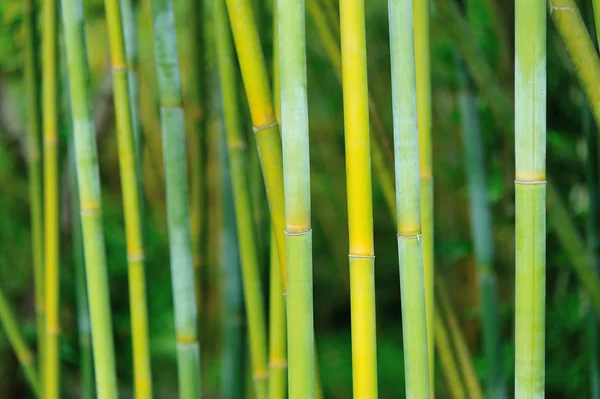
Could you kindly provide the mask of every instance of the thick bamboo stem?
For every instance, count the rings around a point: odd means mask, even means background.
[[[545,346],[545,302],[546,208],[546,175],[545,171],[546,151],[546,12],[543,0],[516,3],[515,14],[515,141],[516,163],[515,184],[516,200],[516,288],[515,341],[515,398],[544,398]]]
[[[42,351],[45,326],[44,321],[44,244],[42,192],[43,186],[41,165],[42,161],[41,138],[41,119],[39,86],[37,45],[36,2],[32,0],[23,0],[23,6],[24,30],[26,43],[24,65],[26,86],[28,115],[27,144],[28,154],[28,176],[30,203],[30,217],[32,245],[33,268],[37,332],[38,352]]]
[[[161,124],[166,183],[167,211],[173,296],[175,308],[175,324],[177,347],[179,398],[197,398],[201,396],[200,377],[200,353],[197,330],[197,314],[193,265],[192,260],[189,208],[188,186],[187,181],[184,119],[174,14],[172,0],[152,0],[151,4],[155,57],[159,87]]]
[[[305,6],[304,0],[278,0],[278,26],[281,102],[281,114],[285,207],[286,258],[287,274],[287,298],[288,383],[289,398],[315,398],[314,376],[314,339],[312,277],[312,240],[310,186],[310,169],[306,61]]]
[[[268,393],[268,379],[267,350],[263,295],[261,285],[255,231],[252,215],[247,174],[246,151],[246,143],[242,133],[239,117],[240,112],[238,108],[235,69],[235,62],[225,8],[224,0],[217,0],[213,5],[213,19],[215,23],[217,58],[221,88],[226,137],[233,192],[239,246],[241,261],[244,292],[250,347],[254,393],[257,399],[266,398]]]
[[[59,200],[58,107],[58,25],[57,21],[58,11],[56,0],[46,0],[43,6],[43,72],[42,76],[43,92],[43,135],[44,155],[43,159],[44,185],[44,274],[45,334],[42,349],[42,360],[44,364],[42,374],[44,398],[49,399],[58,399],[60,395],[60,358],[59,347],[60,325],[59,315],[60,299],[60,266],[59,239],[60,235],[59,220]]]
[[[71,102],[71,111],[74,130],[79,202],[82,223],[87,282],[92,332],[92,339],[96,378],[97,396],[101,399],[117,397],[117,388],[107,270],[101,216],[100,183],[94,127],[90,105],[89,86],[89,72],[85,49],[85,41],[83,7],[81,0],[62,0],[62,13],[65,38]]]
[[[417,97],[414,36],[413,29],[413,5],[411,0],[388,0],[389,16],[394,140],[397,216],[397,227],[402,305],[404,355],[407,397],[424,398],[430,397],[430,378],[424,265],[420,189],[420,166],[419,139],[425,140],[425,147],[429,141],[429,137],[419,137],[417,126]]]
[[[478,115],[474,97],[469,86],[468,78],[459,57],[457,63],[460,88],[459,98],[462,117],[462,129],[465,160],[465,168],[468,178],[470,206],[471,210],[471,230],[478,273],[480,295],[482,299],[481,316],[483,323],[483,337],[488,374],[486,391],[489,398],[506,398],[506,392],[503,377],[500,340],[499,336],[498,303],[496,291],[496,279],[493,269],[494,253],[491,214],[487,197],[487,187],[483,149]]]
[[[136,145],[131,96],[129,91],[130,83],[124,36],[124,24],[119,0],[106,0],[105,5],[111,56],[113,87],[115,104],[117,137],[119,150],[119,161],[125,222],[131,315],[132,342],[133,348],[134,386],[136,398],[152,398],[152,392],[146,288],[144,270],[144,248],[143,243],[139,160],[136,153]]]
[[[35,367],[35,358],[28,346],[18,326],[16,317],[7,300],[2,289],[0,289],[0,321],[6,333],[6,336],[16,355],[25,375],[26,379],[30,386],[36,397],[40,397],[39,382]]]
[[[370,147],[365,25],[364,0],[348,0],[340,3],[342,71],[345,133],[346,161],[350,262],[353,391],[356,398],[377,398],[376,323],[375,308],[374,259]]]

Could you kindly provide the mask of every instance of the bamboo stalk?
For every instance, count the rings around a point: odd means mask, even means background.
[[[513,105],[510,97],[500,86],[491,69],[474,42],[467,23],[461,15],[453,1],[439,1],[435,4],[442,23],[441,26],[448,27],[446,34],[456,42],[463,57],[467,68],[482,95],[486,100],[496,119],[504,124],[514,120]],[[568,255],[571,261],[567,264],[573,268],[580,282],[589,294],[596,313],[600,316],[600,281],[591,268],[591,260],[586,250],[586,246],[577,229],[570,217],[567,208],[558,191],[554,186],[551,177],[547,175],[547,194],[548,220],[559,240],[560,244]],[[505,134],[509,134],[509,130],[504,130]]]
[[[352,345],[353,393],[356,398],[377,398],[376,325],[375,306],[373,229],[369,127],[366,47],[364,5],[363,0],[348,0],[340,3],[342,71],[345,135],[348,214],[350,253],[351,317]]]
[[[435,318],[434,293],[434,213],[432,165],[431,98],[430,43],[430,31],[429,27],[430,13],[430,0],[413,0],[414,36],[414,51],[416,74],[416,92],[418,123],[418,133],[420,192],[422,242],[427,330],[428,350],[428,358],[431,393],[432,398],[435,392],[434,385],[435,358],[434,353],[434,322]]]
[[[304,0],[278,0],[278,35],[280,86],[285,207],[286,261],[288,277],[287,298],[288,383],[289,398],[315,398],[313,295],[312,289],[312,240],[310,186],[310,164],[306,64],[305,5]]]
[[[255,228],[252,217],[246,166],[246,143],[241,130],[236,94],[235,69],[235,64],[230,34],[228,28],[224,0],[218,0],[213,5],[213,21],[215,21],[217,58],[221,88],[224,118],[231,175],[239,246],[241,261],[244,293],[249,336],[254,392],[257,399],[266,398],[268,392],[267,388],[268,378],[266,335],[262,293],[255,233]]]
[[[453,398],[456,399],[462,399],[466,398],[464,390],[463,383],[459,374],[459,368],[455,360],[455,356],[452,352],[452,348],[447,329],[444,323],[444,319],[439,309],[436,309],[435,316],[435,321],[434,325],[435,329],[435,341],[443,372]]]
[[[286,320],[285,303],[283,294],[281,274],[275,240],[271,232],[270,261],[270,292],[269,321],[270,325],[269,332],[269,399],[286,399],[287,370],[286,333]]]
[[[221,393],[223,398],[243,398],[245,373],[244,372],[246,346],[244,340],[244,310],[242,284],[240,272],[240,262],[233,196],[231,181],[231,173],[229,169],[225,135],[221,135],[221,151],[220,164],[222,187],[223,223],[221,245],[221,279],[223,283],[222,295],[223,311],[223,342],[221,386]]]
[[[136,398],[152,398],[152,390],[146,288],[144,272],[144,247],[143,243],[139,160],[136,153],[136,144],[131,101],[133,97],[129,94],[130,80],[124,37],[124,25],[119,0],[105,0],[105,6],[112,66],[112,76],[116,117],[116,125],[124,214],[127,245],[127,257],[129,281],[133,354],[134,384]]]
[[[597,87],[600,87],[600,60],[590,36],[576,4],[573,0],[548,0],[549,13],[571,59],[578,79],[581,87],[586,97],[597,125],[600,126],[600,92]]]
[[[72,119],[74,131],[79,201],[82,224],[87,282],[92,331],[92,340],[96,379],[97,395],[100,399],[117,397],[117,386],[112,333],[111,329],[112,325],[106,264],[106,259],[101,218],[100,184],[94,128],[90,105],[89,86],[88,88],[89,74],[85,46],[83,6],[80,0],[61,0],[68,69]]]
[[[388,0],[389,17],[393,114],[397,215],[397,228],[402,304],[402,316],[406,389],[406,397],[423,398],[430,398],[430,382],[424,263],[421,225],[422,225],[420,190],[420,159],[427,159],[426,155],[419,156],[419,138],[424,139],[427,147],[428,137],[419,137],[417,122],[415,47],[413,32],[413,5],[411,0]]]
[[[600,0],[592,0],[593,11],[595,24],[597,40],[598,43],[600,43]]]
[[[201,287],[202,261],[207,259],[202,257],[206,219],[206,194],[205,151],[204,144],[205,122],[204,101],[203,94],[205,90],[205,59],[204,53],[208,52],[204,48],[203,22],[204,14],[202,0],[189,0],[189,26],[190,30],[189,67],[192,71],[189,75],[189,103],[185,104],[186,110],[191,116],[190,130],[188,136],[190,151],[190,221],[193,263],[196,283],[197,310],[201,313]]]
[[[459,98],[462,116],[462,129],[465,159],[465,168],[468,178],[471,215],[471,229],[475,255],[478,268],[478,275],[480,294],[482,299],[481,316],[483,323],[483,337],[488,375],[486,393],[488,398],[506,398],[506,393],[503,378],[498,315],[498,302],[496,292],[496,277],[493,270],[493,261],[494,255],[491,214],[487,197],[487,187],[483,149],[478,116],[474,96],[471,92],[467,76],[461,61],[457,55],[458,76],[460,87]]]
[[[151,5],[156,67],[158,78],[161,109],[161,124],[166,183],[167,212],[170,246],[170,260],[172,276],[172,285],[175,310],[175,325],[177,340],[177,351],[179,394],[180,398],[197,398],[201,396],[200,379],[200,353],[197,332],[197,315],[191,245],[185,147],[184,125],[178,55],[173,6],[171,0],[152,0]]]
[[[262,51],[257,28],[250,0],[227,0],[227,7],[237,53],[249,106],[264,179],[270,211],[272,227],[275,233],[285,293],[286,289],[286,255],[284,231],[285,227],[284,214],[283,171],[282,166],[281,139],[270,92],[266,65]]]
[[[464,380],[467,394],[469,398],[478,399],[484,398],[482,392],[472,361],[472,357],[469,351],[466,340],[460,329],[460,325],[450,300],[445,283],[442,279],[437,279],[436,284],[437,292],[436,292],[439,305],[438,310],[444,315],[452,343],[454,347],[460,370]]]
[[[515,185],[516,208],[516,286],[515,343],[515,398],[544,398],[545,348],[545,220],[546,180],[545,169],[546,147],[546,14],[543,0],[516,3],[515,14],[515,142],[516,162]]]
[[[42,374],[44,398],[49,399],[58,399],[60,395],[60,355],[59,350],[60,328],[59,312],[60,302],[60,246],[59,239],[60,235],[59,226],[59,195],[58,112],[58,32],[57,21],[58,9],[56,0],[46,0],[43,6],[43,73],[42,77],[43,91],[43,136],[44,154],[43,161],[44,183],[44,273],[45,334],[44,338],[42,360],[44,364]]]
[[[28,115],[27,143],[28,151],[28,166],[30,206],[30,218],[32,242],[33,269],[38,350],[41,354],[45,327],[44,322],[44,251],[42,194],[43,186],[41,165],[42,161],[41,139],[41,130],[40,121],[41,117],[39,88],[37,44],[36,4],[35,0],[23,0],[23,7],[24,28],[25,36],[25,57],[24,61]]]
[[[40,397],[39,383],[38,376],[35,369],[35,358],[28,346],[18,326],[16,317],[7,300],[2,289],[0,289],[0,320],[6,333],[6,336],[16,355],[25,375],[27,381],[31,389],[36,397]]]

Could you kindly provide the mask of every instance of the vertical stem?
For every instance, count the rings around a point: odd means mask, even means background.
[[[351,313],[352,343],[353,389],[355,397],[377,398],[376,327],[374,273],[374,257],[370,147],[365,25],[364,0],[348,0],[340,3],[342,70],[345,134],[349,235],[350,255]]]
[[[223,104],[223,111],[229,158],[239,246],[249,336],[254,392],[257,399],[267,398],[268,371],[266,354],[267,350],[265,320],[263,305],[263,297],[259,269],[257,248],[249,194],[246,157],[246,143],[242,133],[239,118],[239,110],[236,97],[235,64],[226,14],[224,0],[217,0],[213,5],[213,19],[215,26],[217,57]]]
[[[2,289],[0,289],[0,321],[6,333],[6,336],[15,353],[20,364],[23,369],[26,379],[30,386],[36,397],[40,397],[39,386],[39,382],[35,367],[35,358],[31,351],[27,346],[26,342],[18,326],[16,317],[7,300]]]
[[[197,398],[201,396],[200,379],[200,353],[197,335],[197,315],[191,247],[188,192],[186,166],[184,124],[179,67],[173,8],[171,0],[152,0],[151,3],[155,56],[159,87],[161,110],[161,124],[166,183],[167,213],[170,247],[170,258],[173,295],[175,307],[175,325],[177,340],[177,350],[179,393],[180,398]]]
[[[442,368],[444,374],[452,396],[455,399],[465,399],[465,394],[463,384],[459,372],[459,368],[454,357],[448,331],[444,323],[444,319],[439,309],[436,309],[435,316],[435,321],[434,325],[435,329],[435,341]]]
[[[60,288],[59,281],[60,263],[59,246],[59,208],[58,125],[58,74],[57,61],[58,55],[57,20],[58,10],[56,0],[48,0],[44,2],[43,17],[43,109],[44,176],[44,254],[45,290],[45,334],[42,357],[44,365],[42,373],[44,398],[51,399],[58,399],[60,395],[60,364],[59,343],[60,327],[59,312]]]
[[[86,399],[93,399],[94,395],[93,391],[94,377],[90,319],[88,307],[88,298],[86,290],[85,271],[81,217],[78,206],[79,202],[75,165],[74,140],[69,147],[69,182],[72,191],[71,200],[72,201],[71,208],[72,235],[71,242],[74,267],[75,290],[80,359],[79,364],[81,376],[81,398]]]
[[[106,0],[105,5],[111,56],[113,89],[114,93],[119,160],[125,222],[130,297],[133,352],[134,382],[136,398],[152,398],[152,393],[146,288],[144,270],[144,254],[139,173],[139,161],[137,157],[132,110],[131,97],[129,91],[130,83],[124,36],[124,25],[119,0]]]
[[[404,354],[407,397],[426,398],[430,396],[430,383],[424,263],[421,225],[420,196],[419,136],[417,126],[415,47],[413,39],[413,5],[411,0],[388,0],[389,13],[394,133],[395,168],[396,178],[397,225],[402,305]]]
[[[600,43],[600,0],[592,0],[593,9],[595,26],[597,39],[598,43]]]
[[[84,245],[85,262],[91,321],[97,392],[97,396],[101,399],[117,397],[117,386],[111,316],[106,258],[101,217],[100,181],[94,128],[90,104],[89,86],[89,71],[86,55],[83,6],[81,0],[62,0],[62,12],[68,68],[71,110],[74,131],[79,199]]]
[[[434,293],[434,223],[432,167],[431,120],[431,85],[430,62],[430,31],[429,27],[430,15],[430,0],[413,0],[414,36],[414,50],[416,74],[416,88],[418,132],[420,186],[420,196],[422,239],[426,313],[428,348],[428,360],[431,386],[430,393],[433,398],[435,392],[434,383],[435,358],[434,353],[434,322],[435,318]]]
[[[465,168],[468,178],[470,206],[471,210],[471,230],[478,272],[480,295],[482,299],[481,314],[483,322],[483,337],[488,374],[487,389],[487,398],[506,398],[506,392],[503,377],[500,340],[499,336],[498,303],[496,291],[496,277],[493,270],[493,261],[494,255],[491,214],[487,197],[487,187],[483,149],[479,120],[474,97],[469,86],[468,78],[461,61],[457,55],[460,90],[459,98],[462,117],[462,129],[465,159]]]
[[[270,266],[270,290],[269,323],[270,323],[269,334],[269,399],[282,399],[286,398],[287,367],[288,368],[286,348],[286,318],[285,303],[283,292],[281,274],[273,233],[271,233]]]
[[[221,385],[221,394],[223,398],[242,398],[244,390],[245,349],[247,348],[244,341],[244,316],[242,284],[240,270],[240,254],[238,248],[237,228],[235,218],[235,211],[231,180],[231,173],[229,169],[225,135],[220,135],[221,171],[223,212],[223,222],[221,246],[221,273],[223,284],[222,296],[223,310],[223,355]]]
[[[304,0],[278,0],[278,35],[282,137],[285,207],[286,259],[288,278],[287,290],[288,372],[288,390],[290,399],[299,398],[315,398],[314,374],[314,335],[312,277],[312,241],[310,187],[310,164],[306,64],[305,6]]]
[[[546,182],[545,164],[546,158],[546,13],[544,0],[535,0],[515,3],[515,14],[516,43],[515,50],[515,135],[516,167],[515,185],[516,191],[516,304],[515,327],[515,394],[517,398],[544,398],[545,325],[545,268],[546,226],[545,222]]]
[[[41,353],[44,333],[44,300],[43,296],[44,288],[44,267],[42,189],[42,172],[41,168],[42,156],[40,140],[40,120],[41,116],[40,105],[37,46],[36,1],[32,0],[23,0],[24,29],[26,42],[24,66],[27,96],[28,120],[27,138],[28,154],[28,166],[30,206],[30,219],[31,227],[35,304],[37,330],[38,352]]]

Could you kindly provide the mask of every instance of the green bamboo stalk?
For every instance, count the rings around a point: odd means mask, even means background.
[[[258,32],[250,0],[227,0],[227,7],[237,53],[249,106],[266,189],[271,217],[271,221],[277,243],[278,252],[284,285],[284,293],[286,289],[286,269],[285,265],[286,253],[284,232],[285,228],[284,211],[284,194],[281,143],[281,138],[279,134],[279,126],[276,118],[270,91],[266,65],[262,51]]]
[[[397,212],[397,226],[402,304],[404,355],[407,397],[424,398],[430,397],[430,375],[428,349],[428,336],[426,311],[425,277],[423,258],[419,163],[419,148],[417,122],[415,51],[413,28],[413,5],[411,0],[388,0],[389,17],[393,114]]]
[[[435,392],[434,383],[435,360],[434,351],[434,315],[435,311],[434,300],[434,215],[432,155],[431,108],[430,37],[429,27],[430,17],[430,0],[413,0],[414,38],[414,51],[416,74],[416,98],[417,104],[420,192],[421,221],[426,313],[428,348],[428,359],[430,379],[430,393],[433,398]]]
[[[287,370],[286,335],[286,315],[285,304],[282,285],[281,272],[273,234],[271,232],[270,261],[270,288],[269,321],[270,325],[269,330],[269,399],[286,399]]]
[[[42,159],[41,142],[40,144],[41,133],[40,118],[41,120],[39,86],[37,45],[36,2],[32,0],[23,0],[23,23],[26,43],[24,65],[27,97],[28,119],[27,137],[30,208],[31,215],[30,219],[31,227],[33,267],[38,350],[41,354],[44,334],[44,300],[43,296],[44,288],[44,259],[42,191],[42,172],[41,167]]]
[[[516,283],[515,346],[515,398],[544,398],[545,352],[545,276],[546,228],[545,224],[546,180],[545,168],[546,154],[546,12],[543,0],[516,3],[515,11],[515,142],[516,164],[515,182],[516,210]],[[563,13],[551,9],[551,13]]]
[[[487,398],[506,398],[506,393],[503,376],[500,340],[499,336],[498,303],[496,292],[496,277],[493,270],[494,253],[491,214],[487,197],[487,187],[483,149],[478,115],[474,96],[469,86],[469,81],[459,56],[457,56],[457,65],[460,88],[459,99],[462,117],[462,129],[465,160],[465,168],[468,178],[471,219],[471,229],[478,272],[479,287],[482,300],[481,315],[483,322],[483,337],[488,377],[486,390]]]
[[[473,78],[479,91],[489,105],[496,119],[504,125],[514,120],[513,106],[511,98],[500,86],[489,65],[477,47],[471,34],[467,23],[460,14],[454,1],[438,1],[436,4],[442,27],[446,28],[445,33],[456,42],[470,74]],[[584,242],[572,220],[565,204],[558,191],[553,185],[551,177],[547,175],[547,196],[548,220],[559,240],[560,244],[568,255],[571,261],[567,264],[573,268],[581,284],[587,291],[596,312],[600,317],[600,281],[593,271],[590,258]],[[503,130],[504,134],[509,134],[510,130]]]
[[[60,252],[59,201],[58,106],[58,28],[57,23],[58,9],[56,0],[49,0],[44,2],[43,16],[43,73],[42,77],[43,91],[43,136],[44,154],[43,161],[44,183],[44,271],[45,332],[42,357],[43,367],[42,375],[44,398],[49,399],[58,399],[60,395],[60,355],[59,351],[60,329],[59,311],[60,303]]]
[[[223,398],[242,398],[244,390],[244,377],[245,353],[246,346],[244,340],[244,310],[242,284],[240,272],[240,259],[238,247],[237,229],[235,219],[235,212],[231,182],[231,173],[229,169],[225,135],[221,135],[220,158],[222,188],[223,218],[223,227],[221,231],[221,279],[223,283],[222,295],[223,311],[223,343],[221,385],[221,394]]]
[[[600,60],[590,36],[576,4],[574,0],[548,0],[549,13],[571,59],[572,60],[575,72],[581,87],[586,97],[597,125],[600,126],[600,92],[597,87],[600,87]]]
[[[264,311],[254,224],[253,223],[248,186],[246,155],[246,143],[240,126],[235,77],[235,63],[225,8],[224,0],[218,0],[213,5],[213,19],[215,26],[217,57],[221,87],[223,110],[232,183],[240,255],[241,259],[242,273],[249,336],[254,392],[257,399],[267,398],[268,371],[266,354],[267,349]]]
[[[460,329],[460,325],[450,299],[444,280],[440,278],[436,280],[436,295],[439,312],[444,315],[448,329],[451,341],[455,351],[458,364],[465,383],[466,391],[469,398],[476,399],[482,399],[483,395],[472,360],[472,358],[465,338]]]
[[[597,42],[600,43],[600,0],[592,0],[593,9],[595,25],[596,34],[597,38]]]
[[[89,86],[89,72],[86,54],[83,7],[81,0],[61,0],[68,69],[72,119],[74,131],[79,201],[83,234],[87,282],[92,331],[92,340],[96,379],[97,395],[100,399],[117,398],[117,387],[109,294],[106,258],[101,217],[100,184],[94,128],[90,104]]]
[[[0,321],[6,333],[7,338],[15,353],[31,389],[37,398],[40,396],[39,383],[38,376],[35,369],[35,358],[28,346],[19,328],[14,312],[11,308],[5,295],[2,289],[0,289]]]
[[[348,204],[349,248],[351,299],[353,391],[355,397],[377,398],[376,326],[375,305],[373,228],[369,122],[364,0],[349,0],[340,3],[342,72],[345,134],[347,198]]]
[[[286,262],[288,275],[287,298],[288,384],[288,394],[290,399],[299,398],[314,398],[315,394],[313,297],[312,288],[312,241],[310,187],[310,174],[306,61],[305,6],[304,0],[278,0],[278,35],[282,137],[285,205]]]
[[[197,315],[193,266],[192,261],[186,164],[184,125],[178,55],[173,6],[171,0],[152,0],[151,5],[156,68],[158,77],[161,109],[161,124],[166,183],[167,214],[170,244],[170,255],[173,295],[175,307],[175,326],[177,338],[177,350],[179,393],[180,398],[197,398],[201,396],[200,379],[200,353],[197,332]]]
[[[205,117],[203,97],[205,79],[204,44],[203,24],[204,10],[202,0],[188,0],[190,46],[188,50],[190,55],[188,67],[193,71],[189,74],[189,103],[185,105],[185,110],[191,118],[190,130],[188,136],[191,157],[189,161],[190,171],[190,221],[193,263],[194,267],[196,289],[197,307],[198,312],[201,313],[201,271],[203,258],[202,254],[203,250],[206,219],[205,195],[206,195],[205,153],[204,149]]]
[[[436,309],[434,326],[435,330],[435,342],[443,372],[452,396],[455,399],[465,399],[465,394],[463,384],[459,372],[459,367],[456,363],[447,329],[444,323],[444,319],[439,309]]]
[[[144,271],[144,247],[143,243],[139,170],[140,161],[137,157],[132,108],[132,97],[129,92],[130,80],[128,62],[125,49],[124,26],[119,0],[105,0],[105,7],[112,65],[112,77],[115,106],[118,147],[127,246],[127,255],[131,313],[131,322],[133,353],[134,385],[136,398],[152,398],[152,390],[146,290]],[[128,33],[133,28],[129,25]]]
[[[88,306],[88,298],[86,290],[85,271],[81,217],[78,206],[79,202],[75,164],[74,139],[71,139],[69,147],[69,171],[69,183],[71,187],[71,230],[72,234],[71,239],[71,244],[74,268],[77,321],[79,340],[79,349],[80,355],[79,364],[81,376],[81,392],[80,394],[82,399],[93,399],[94,395],[93,390],[94,388],[92,344],[90,320]]]

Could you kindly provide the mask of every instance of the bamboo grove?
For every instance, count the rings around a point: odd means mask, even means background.
[[[9,398],[245,398],[264,399],[361,398],[489,398],[600,397],[600,175],[598,130],[600,126],[600,0],[521,0],[510,7],[498,0],[387,0],[387,4],[362,0],[20,0],[0,5],[0,299],[0,396]]]

